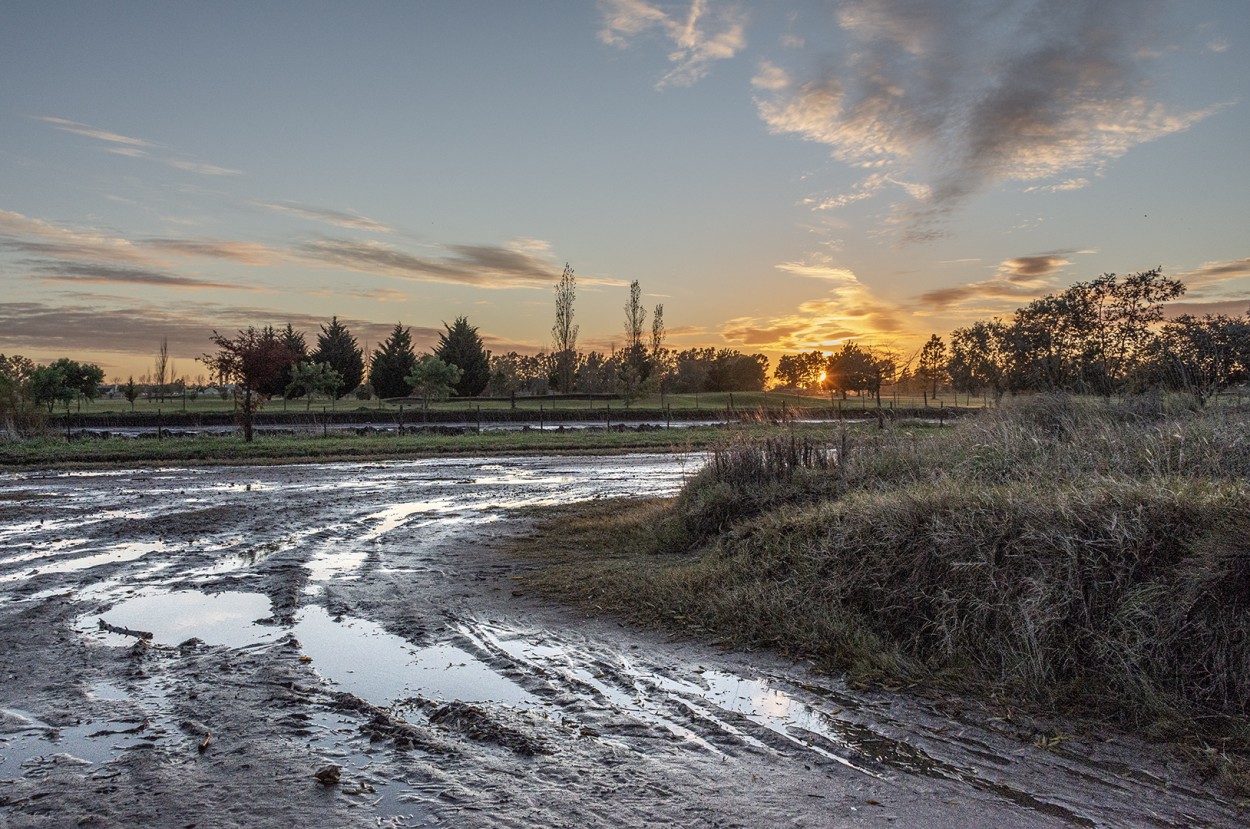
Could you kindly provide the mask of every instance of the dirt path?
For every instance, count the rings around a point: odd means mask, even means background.
[[[933,706],[902,696],[858,693],[781,660],[644,634],[514,595],[524,565],[500,559],[491,543],[525,525],[512,509],[600,496],[671,493],[694,462],[670,455],[603,458],[456,459],[372,464],[7,475],[0,479],[0,826],[284,827],[289,826],[915,826],[919,827],[1242,826],[1244,815],[1127,734],[1087,738],[1056,725],[1030,726],[968,702]],[[110,626],[153,633],[151,640],[99,630],[101,618]],[[340,767],[338,783],[323,785],[313,774],[331,764]]]

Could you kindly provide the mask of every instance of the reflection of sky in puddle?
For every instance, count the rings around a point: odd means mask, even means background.
[[[447,518],[454,514],[453,498],[448,497],[431,500],[392,504],[381,510],[364,517],[363,522],[374,523],[373,527],[354,540],[358,542],[366,542],[375,540],[407,523],[410,518],[416,515],[433,518]]]
[[[270,600],[264,594],[236,592],[209,594],[191,591],[141,595],[121,602],[105,613],[81,616],[74,628],[112,645],[133,645],[134,638],[98,630],[98,618],[114,625],[153,633],[155,644],[177,644],[195,636],[207,643],[241,647],[276,638],[280,632],[277,628],[254,624],[255,620],[269,616],[271,611]]]
[[[153,738],[142,729],[132,733],[121,733],[135,730],[139,724],[133,722],[99,721],[57,729],[36,721],[31,726],[15,734],[0,735],[0,780],[17,778],[39,765],[38,758],[46,759],[57,754],[66,754],[94,765],[108,762],[125,749],[137,743],[149,741]]]
[[[57,761],[80,765],[84,762],[91,765],[107,763],[129,748],[162,742],[177,733],[168,715],[151,713],[167,707],[167,693],[149,680],[136,684],[133,693],[111,683],[99,682],[88,687],[87,694],[90,699],[106,703],[130,703],[122,709],[126,712],[121,719],[81,719],[72,726],[55,727],[25,711],[14,709],[0,709],[0,780],[42,774]]]
[[[468,652],[449,644],[417,647],[368,620],[349,618],[337,623],[322,608],[310,606],[302,610],[293,632],[321,675],[342,689],[380,705],[419,695],[430,699],[472,702],[492,702],[519,705],[533,704],[537,701],[513,681],[502,676]]]
[[[712,751],[718,751],[677,719],[692,714],[754,747],[765,748],[765,744],[733,724],[726,714],[739,716],[778,735],[797,746],[866,774],[877,776],[838,753],[813,743],[808,735],[823,738],[834,747],[858,751],[858,744],[848,737],[848,731],[864,729],[836,719],[831,711],[817,709],[761,679],[751,679],[728,673],[706,670],[696,680],[685,681],[634,667],[628,659],[618,654],[610,671],[601,670],[593,664],[578,664],[576,650],[536,641],[521,632],[483,624],[474,631],[461,631],[480,642],[484,648],[496,649],[547,672],[561,673],[594,689],[615,706],[639,718],[665,726],[669,730]]]
[[[166,551],[169,547],[162,541],[149,541],[109,545],[106,551],[88,556],[73,558],[60,558],[50,563],[42,563],[35,568],[0,576],[0,584],[45,574],[75,572],[98,566],[135,560],[154,552]],[[46,558],[45,551],[19,556],[16,561],[34,560]]]

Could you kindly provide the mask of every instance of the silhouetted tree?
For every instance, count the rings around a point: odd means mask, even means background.
[[[159,400],[164,400],[166,388],[167,376],[169,367],[168,343],[167,338],[163,338],[159,347],[158,354],[155,361],[153,378],[156,386],[156,394]]]
[[[996,400],[1001,398],[1005,390],[1007,335],[1007,328],[1000,320],[990,322],[978,321],[965,328],[957,329],[951,334],[950,355],[947,365],[947,371],[953,389],[968,394],[980,394],[987,390],[992,391]]]
[[[1189,315],[1182,315],[1164,325],[1158,337],[1154,360],[1156,378],[1167,387],[1190,394],[1198,405],[1205,406],[1209,399],[1224,389],[1250,379],[1250,317],[1236,318],[1223,315],[1206,315],[1200,318]]]
[[[477,396],[485,389],[490,379],[490,354],[485,349],[476,327],[470,325],[465,317],[458,317],[452,325],[444,324],[445,332],[441,334],[434,355],[447,364],[456,366],[462,373],[454,387],[456,394],[463,397]]]
[[[293,392],[288,391],[292,386],[292,381],[295,367],[299,362],[308,360],[308,349],[304,332],[294,330],[292,324],[288,322],[284,330],[280,333],[279,338],[282,344],[292,353],[296,355],[296,359],[283,370],[280,383],[283,394],[290,400]]]
[[[939,384],[944,383],[947,378],[947,361],[946,346],[940,336],[933,334],[921,349],[916,372],[917,377],[929,387],[932,395],[936,396]]]
[[[370,381],[377,396],[384,399],[408,396],[410,385],[406,379],[417,362],[413,349],[409,330],[397,323],[389,336],[373,353],[370,363]]]
[[[337,398],[354,391],[361,383],[364,376],[364,361],[362,352],[356,340],[345,326],[334,316],[328,326],[321,326],[317,348],[311,356],[311,361],[315,363],[328,363],[335,372],[341,377],[343,385],[336,393]]]

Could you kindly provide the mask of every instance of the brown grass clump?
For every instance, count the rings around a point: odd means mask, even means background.
[[[1038,706],[1129,723],[1164,737],[1190,736],[1200,755],[1244,759],[1250,742],[1250,422],[1240,410],[1170,411],[1163,400],[1121,404],[1060,397],[1026,399],[943,430],[845,430],[834,426],[824,442],[781,436],[764,443],[723,446],[672,502],[647,502],[635,514],[616,503],[546,525],[540,545],[580,550],[542,576],[546,590],[641,620],[709,631],[727,639],[805,656],[861,679],[978,688]],[[1236,762],[1218,764],[1226,775]]]

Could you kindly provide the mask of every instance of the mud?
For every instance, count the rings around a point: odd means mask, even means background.
[[[501,558],[495,542],[526,527],[526,508],[580,499],[673,492],[698,461],[689,457],[643,455],[605,458],[462,459],[310,466],[7,474],[0,478],[0,827],[89,826],[219,827],[354,826],[684,826],[1149,827],[1244,826],[1247,816],[1167,753],[1126,733],[1086,733],[1075,724],[1027,722],[980,702],[853,691],[837,680],[764,654],[728,653],[698,641],[675,641],[536,602],[517,587],[528,565]]]

